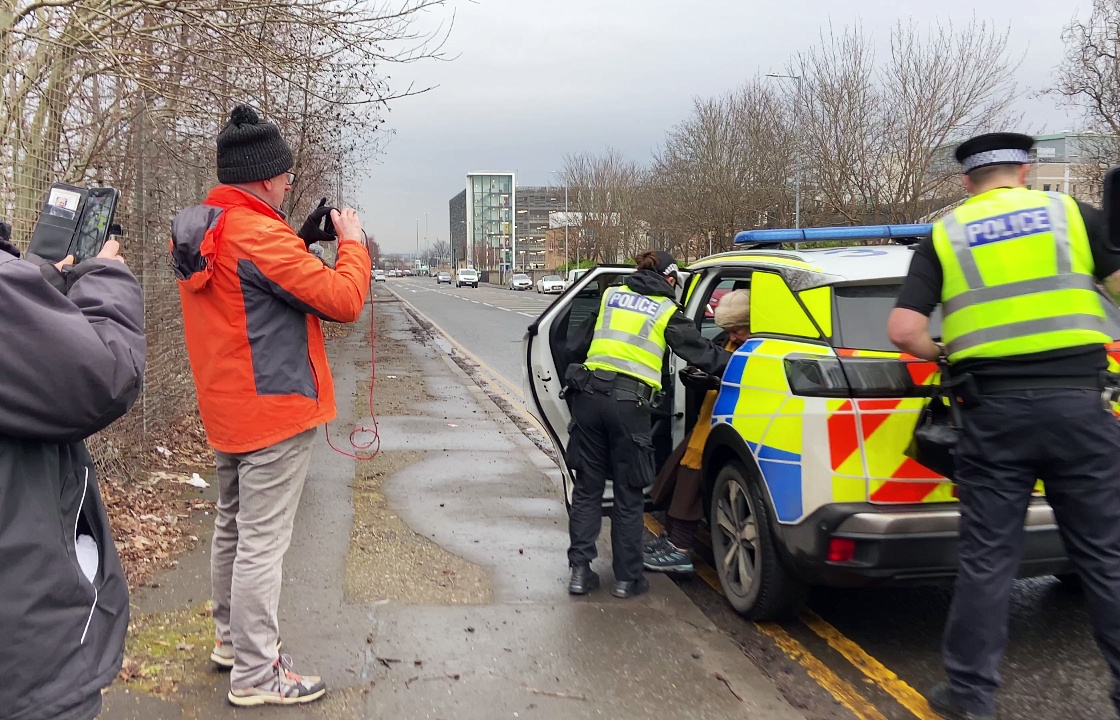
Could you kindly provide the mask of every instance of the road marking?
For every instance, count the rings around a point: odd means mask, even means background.
[[[527,317],[534,318],[539,317],[536,315],[534,315],[530,313],[523,312],[519,312],[519,314],[520,314]]]
[[[833,696],[835,700],[850,711],[861,720],[886,720],[885,716],[867,700],[851,685],[837,675],[817,658],[804,646],[789,634],[778,624],[768,623],[755,623],[760,631],[767,635],[784,654],[801,665],[808,675]]]
[[[839,703],[861,720],[888,720],[881,712],[849,683],[840,677],[783,628],[774,622],[752,623],[773,641],[786,656],[800,665],[809,677],[815,681]],[[696,575],[722,596],[723,591],[715,570],[706,564],[696,561]],[[644,518],[645,527],[655,535],[660,535],[665,529],[655,518],[647,514]],[[837,636],[855,646],[833,628]]]
[[[875,684],[889,694],[905,708],[922,720],[940,720],[941,716],[932,711],[924,697],[868,653],[860,646],[846,637],[833,626],[811,610],[805,610],[800,616],[801,620],[815,633],[850,662]]]

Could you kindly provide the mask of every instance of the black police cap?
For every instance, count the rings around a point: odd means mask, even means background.
[[[1001,132],[979,135],[964,142],[955,150],[955,158],[961,165],[966,174],[982,167],[1004,164],[1030,164],[1029,150],[1034,146],[1034,138],[1026,134]]]

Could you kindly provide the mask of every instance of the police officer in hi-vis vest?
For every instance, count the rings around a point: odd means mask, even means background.
[[[891,341],[903,351],[931,361],[947,354],[954,379],[971,374],[973,390],[964,394],[963,425],[955,460],[961,514],[958,577],[943,640],[943,659],[949,682],[936,685],[927,696],[931,706],[945,718],[977,720],[995,718],[995,694],[1000,682],[999,667],[1007,641],[1009,596],[1024,547],[1025,517],[1037,479],[1042,480],[1066,550],[1082,581],[1098,642],[1114,677],[1112,700],[1120,710],[1120,544],[1120,426],[1102,397],[1107,367],[1105,344],[1111,341],[1098,280],[1115,302],[1120,296],[1120,257],[1108,242],[1102,213],[1063,194],[1026,188],[1032,137],[1000,132],[980,136],[961,144],[956,153],[971,198],[936,224],[931,237],[918,247],[887,327]],[[941,344],[930,338],[928,317],[939,303],[943,318]]]
[[[613,480],[614,504],[611,531],[615,586],[611,594],[623,599],[647,592],[649,583],[643,576],[643,490],[655,481],[654,450],[651,439],[651,410],[661,399],[663,369],[667,348],[707,373],[721,375],[731,355],[702,336],[694,322],[681,313],[674,299],[678,265],[669,253],[649,251],[637,257],[637,269],[622,286],[606,290],[598,313],[587,319],[568,340],[568,358],[587,358],[583,363],[569,366],[566,383],[572,393],[572,422],[567,457],[569,465],[576,469],[569,528],[570,534],[569,562],[572,572],[568,592],[581,596],[599,587],[599,576],[591,570],[601,525],[603,495],[606,478]]]

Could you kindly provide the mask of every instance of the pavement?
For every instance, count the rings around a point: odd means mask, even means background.
[[[377,378],[375,389],[382,456],[362,464],[333,451],[320,435],[286,563],[280,621],[286,651],[295,657],[296,670],[323,675],[331,690],[326,700],[292,711],[311,718],[579,719],[586,718],[649,718],[805,720],[731,638],[720,630],[667,578],[655,575],[649,595],[628,601],[615,600],[605,590],[581,599],[566,594],[566,521],[556,465],[532,443],[383,287],[377,287],[372,305],[349,336],[330,345],[340,418],[331,424],[331,439],[346,450],[351,427],[372,424],[357,409],[369,369],[368,323],[371,309],[376,316]],[[118,682],[106,695],[106,720],[261,717],[279,712],[273,709],[235,710],[224,701],[229,678],[208,668],[208,648],[174,638],[160,642],[182,655],[182,668],[160,697]],[[176,630],[170,619],[176,612],[196,615],[209,593],[206,536],[198,549],[134,597],[134,622]],[[382,548],[367,525],[371,517],[403,523]],[[596,568],[610,586],[609,547],[602,546]],[[481,578],[469,593],[450,592],[460,576]],[[361,553],[382,555],[375,567],[358,562]],[[385,562],[386,553],[410,558],[407,563]],[[374,500],[355,504],[360,492]]]

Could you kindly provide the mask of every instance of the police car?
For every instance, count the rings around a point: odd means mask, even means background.
[[[708,338],[720,332],[707,308],[712,297],[733,289],[751,289],[751,337],[734,355],[723,377],[703,462],[712,551],[724,593],[735,610],[754,620],[774,619],[797,612],[810,585],[850,586],[946,582],[956,574],[959,513],[953,484],[904,455],[930,385],[938,381],[937,365],[899,353],[887,340],[885,325],[912,257],[911,243],[931,233],[930,225],[747,231],[735,238],[741,249],[701,259],[690,266],[679,299],[685,312]],[[569,436],[570,412],[562,394],[567,335],[599,307],[605,289],[623,283],[633,267],[599,266],[589,272],[531,325],[523,345],[526,366],[525,397],[562,458]],[[686,363],[670,352],[663,381],[668,397],[654,417],[653,436],[659,468],[696,422],[702,398],[683,387],[676,374]],[[1050,507],[1039,493],[1028,508],[1022,576],[1066,573],[1069,567]],[[784,250],[783,244],[829,241],[861,242],[876,239],[884,244]],[[573,470],[561,462],[566,498],[570,502]],[[933,317],[931,330],[936,337],[940,318]],[[1109,354],[1120,357],[1120,343]]]

